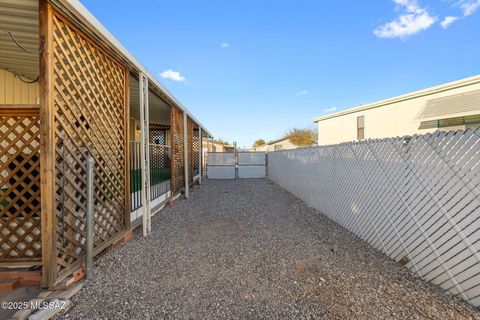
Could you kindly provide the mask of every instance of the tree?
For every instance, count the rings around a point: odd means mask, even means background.
[[[224,145],[229,145],[229,142],[221,138],[215,138],[211,140],[214,143],[216,143]]]
[[[316,143],[317,133],[315,129],[309,128],[293,128],[287,133],[286,137],[289,138],[292,143],[298,146],[307,146],[312,145]]]
[[[266,143],[264,139],[258,139],[254,142],[253,147],[256,147],[262,145]]]

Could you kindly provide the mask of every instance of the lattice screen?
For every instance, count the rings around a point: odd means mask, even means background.
[[[188,147],[188,160],[189,166],[188,164],[189,173],[189,177],[188,175],[190,185],[193,181],[193,175],[194,171],[193,166],[194,166],[193,147],[193,139],[194,125],[193,121],[189,118],[188,117],[187,126],[187,133],[188,137],[187,141]]]
[[[184,170],[184,123],[183,112],[175,107],[171,109],[171,119],[172,117],[171,126],[172,134],[173,138],[172,149],[172,176],[171,180],[172,188],[172,192],[174,195],[181,191],[184,187],[185,183]]]
[[[125,97],[126,69],[101,50],[83,35],[64,21],[61,17],[54,15],[53,20],[54,98],[55,120],[56,156],[55,204],[58,276],[70,272],[72,264],[79,263],[84,252],[85,236],[86,183],[85,164],[87,154],[93,156],[95,163],[94,186],[95,234],[94,245],[98,246],[107,242],[126,228],[125,211],[125,170],[126,162]]]
[[[167,125],[151,124],[149,126],[149,139],[150,143],[153,143],[163,145],[170,145],[170,126]]]
[[[150,144],[150,168],[151,196],[151,200],[155,199],[167,192],[170,188],[170,184],[169,182],[170,178],[171,164],[170,147],[157,144]]]
[[[193,163],[193,172],[194,172],[193,176],[197,175],[199,174],[199,170],[200,146],[200,135],[199,137],[200,132],[198,128],[195,128],[193,132],[192,145],[193,143],[192,149],[193,147],[193,157],[192,155]]]
[[[2,138],[0,145],[0,262],[12,262],[16,260],[30,261],[41,256],[40,194],[40,165],[39,154],[40,150],[39,119],[37,110],[35,115],[8,115],[0,113],[0,134]]]
[[[462,298],[475,306],[480,307],[480,129],[464,131],[435,133],[402,138],[393,138],[277,152],[268,154],[268,176],[274,181],[391,258],[405,265],[419,276]]]

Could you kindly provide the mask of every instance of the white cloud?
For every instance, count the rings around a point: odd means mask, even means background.
[[[480,8],[480,0],[460,0],[459,3],[460,6],[463,11],[464,17],[468,16],[472,14],[478,9]]]
[[[162,78],[167,79],[169,79],[175,81],[182,82],[186,80],[185,78],[180,72],[172,70],[173,69],[169,69],[159,74]]]
[[[480,7],[480,0],[459,0],[455,3],[462,10],[463,16],[448,16],[443,19],[441,23],[441,25],[444,29],[448,28],[451,24],[458,20],[469,16],[476,12]]]
[[[300,96],[305,96],[309,94],[310,93],[306,90],[304,90],[299,92],[295,95]]]
[[[228,48],[230,46],[229,43],[225,42],[222,42],[220,45],[221,48]]]
[[[447,16],[442,20],[441,25],[444,29],[446,29],[453,23],[459,19],[459,17],[455,16]]]
[[[324,109],[324,112],[333,112],[337,110],[337,108],[335,107],[330,107],[332,108],[328,108]]]
[[[419,32],[430,28],[438,19],[434,16],[425,8],[420,7],[417,0],[392,0],[398,5],[396,10],[402,12],[396,19],[376,28],[374,31],[375,35],[380,38],[399,38],[404,39]]]

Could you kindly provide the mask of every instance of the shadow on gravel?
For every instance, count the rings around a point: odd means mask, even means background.
[[[133,241],[105,254],[96,261],[95,276],[73,300],[73,308],[63,317],[70,319],[100,318],[119,319],[156,319],[163,318],[196,319],[234,318],[239,319],[278,318],[375,319],[381,318],[398,319],[457,319],[480,318],[479,312],[459,300],[445,295],[440,290],[415,277],[406,270],[302,202],[268,180],[241,180],[237,181],[206,181],[202,186],[194,188],[189,199],[177,201],[175,205],[162,211],[153,218],[152,235],[144,238],[137,232]]]

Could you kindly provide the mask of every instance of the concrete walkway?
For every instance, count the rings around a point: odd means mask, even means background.
[[[438,289],[414,277],[407,271],[300,201],[267,180],[244,180],[240,181],[209,181],[193,190],[189,199],[177,201],[174,207],[163,210],[153,218],[152,235],[144,239],[137,231],[134,240],[105,254],[96,261],[95,279],[86,282],[84,289],[73,298],[73,308],[62,317],[80,319],[159,319],[163,318],[198,319],[234,318],[238,319],[283,318],[371,319],[384,318],[412,319],[421,318],[480,319],[480,313],[459,300],[445,295]]]

